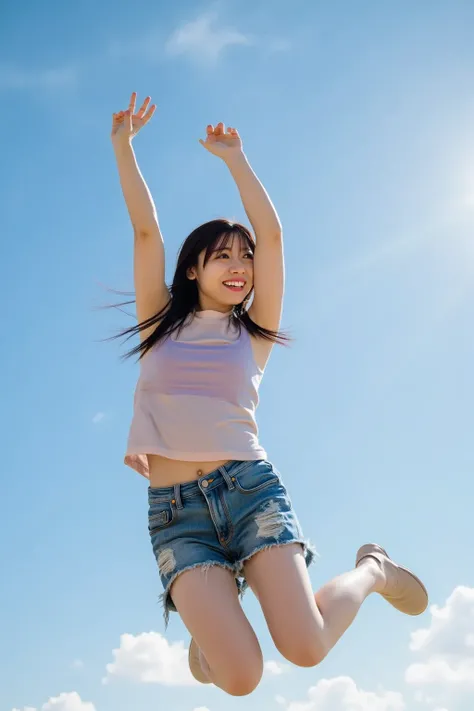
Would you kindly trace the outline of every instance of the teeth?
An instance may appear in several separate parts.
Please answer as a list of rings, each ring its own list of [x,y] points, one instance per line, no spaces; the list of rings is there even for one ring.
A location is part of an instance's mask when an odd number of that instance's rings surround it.
[[[224,282],[224,284],[230,286],[243,287],[244,283],[245,282],[237,282],[231,281],[233,282],[228,281],[230,282]]]

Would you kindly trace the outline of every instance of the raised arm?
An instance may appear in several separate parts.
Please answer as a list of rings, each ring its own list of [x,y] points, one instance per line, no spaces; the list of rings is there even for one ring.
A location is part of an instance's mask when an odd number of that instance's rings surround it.
[[[256,239],[256,247],[254,257],[254,297],[248,314],[259,325],[272,330],[278,330],[280,324],[284,289],[284,261],[282,227],[276,211],[265,189],[252,169],[244,152],[238,131],[234,128],[225,129],[224,124],[220,123],[215,127],[208,125],[206,141],[201,141],[202,145],[215,155],[223,159],[232,174],[240,194],[244,208],[255,233]]]
[[[116,159],[122,190],[133,228],[134,238],[134,276],[137,318],[139,322],[143,322],[163,309],[168,302],[170,297],[165,281],[165,261],[164,246],[155,206],[152,197],[138,166],[131,141],[138,132],[152,117],[156,108],[154,104],[147,110],[151,97],[147,97],[139,111],[135,114],[136,93],[132,93],[128,110],[113,115],[113,120],[111,137]],[[151,328],[143,330],[139,335],[143,341],[156,325]]]

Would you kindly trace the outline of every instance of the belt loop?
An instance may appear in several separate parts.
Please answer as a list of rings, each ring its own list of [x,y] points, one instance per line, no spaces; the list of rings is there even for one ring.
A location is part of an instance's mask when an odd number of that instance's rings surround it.
[[[235,487],[233,480],[233,477],[231,477],[225,468],[225,466],[221,466],[218,470],[222,475],[227,485],[229,490],[233,490]]]
[[[174,501],[177,509],[182,509],[183,507],[181,496],[181,485],[179,484],[175,484],[174,487]]]

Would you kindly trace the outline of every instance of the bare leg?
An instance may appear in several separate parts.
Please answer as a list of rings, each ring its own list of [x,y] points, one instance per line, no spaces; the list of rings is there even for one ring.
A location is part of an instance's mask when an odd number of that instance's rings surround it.
[[[241,696],[251,693],[259,683],[263,672],[263,662],[262,653],[256,636],[241,607],[233,574],[228,570],[216,566],[208,569],[196,568],[182,573],[175,581],[172,587],[172,595],[173,601],[185,625],[201,651],[202,659],[201,665],[203,670],[214,684],[233,696]]]
[[[383,590],[385,583],[384,573],[376,561],[370,558],[365,559],[358,568],[336,578],[321,588],[317,593],[313,594],[301,546],[294,544],[267,549],[258,553],[245,564],[245,573],[247,580],[260,602],[271,634],[278,649],[287,659],[300,666],[312,666],[321,662],[352,622],[366,597],[372,592]]]
[[[322,587],[315,595],[315,601],[323,620],[324,640],[328,651],[333,647],[354,620],[363,602],[370,593],[382,590],[385,584],[385,577],[381,568],[374,559],[366,558],[357,568],[337,577]]]

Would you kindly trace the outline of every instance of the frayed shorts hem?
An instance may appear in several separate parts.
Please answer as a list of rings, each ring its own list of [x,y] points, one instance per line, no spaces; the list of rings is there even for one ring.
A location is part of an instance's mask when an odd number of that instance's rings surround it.
[[[163,613],[165,628],[166,630],[168,626],[170,613],[177,611],[171,596],[171,589],[173,584],[180,575],[191,570],[200,568],[205,572],[214,567],[219,567],[223,569],[228,570],[234,575],[239,596],[241,599],[249,586],[243,574],[244,565],[258,553],[272,548],[285,546],[293,544],[301,544],[307,568],[314,562],[314,559],[318,554],[315,548],[309,541],[302,539],[295,539],[293,540],[275,541],[271,543],[263,544],[257,547],[249,554],[234,564],[222,561],[217,561],[201,562],[189,565],[174,573],[159,599],[163,609]]]
[[[165,626],[165,630],[168,626],[170,612],[176,612],[177,610],[172,600],[171,593],[171,589],[173,584],[179,576],[188,571],[200,568],[205,572],[213,567],[219,567],[229,571],[236,575],[235,565],[220,561],[211,561],[202,563],[202,562],[189,565],[174,573],[167,585],[163,593],[161,594],[159,599],[163,607],[163,613]],[[238,590],[240,595],[240,586]]]

